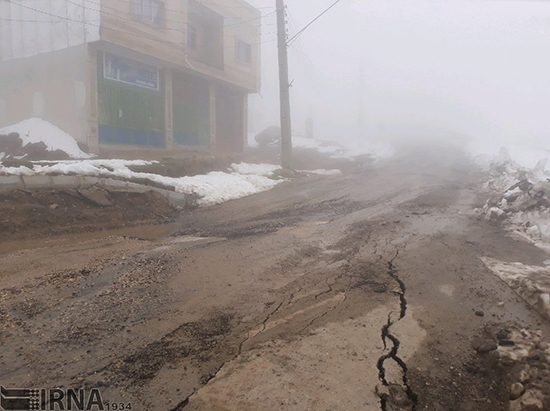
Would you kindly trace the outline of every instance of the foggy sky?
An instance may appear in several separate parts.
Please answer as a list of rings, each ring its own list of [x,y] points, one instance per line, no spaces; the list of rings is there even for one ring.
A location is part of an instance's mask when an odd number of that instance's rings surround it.
[[[550,145],[550,1],[503,1],[343,0],[309,29],[290,48],[290,78],[294,80],[292,90],[293,125],[295,133],[303,133],[306,116],[310,113],[315,120],[316,136],[332,138],[358,137],[374,139],[402,129],[435,130],[435,134],[466,135],[476,138],[507,140],[543,140]],[[278,122],[278,77],[275,15],[263,18],[262,59],[262,94],[251,98],[251,132]],[[291,35],[330,5],[334,0],[287,0]],[[250,0],[256,6],[273,7],[276,0]],[[363,99],[364,131],[358,131],[361,95]],[[264,15],[273,9],[262,9]],[[361,82],[361,67],[364,74]]]

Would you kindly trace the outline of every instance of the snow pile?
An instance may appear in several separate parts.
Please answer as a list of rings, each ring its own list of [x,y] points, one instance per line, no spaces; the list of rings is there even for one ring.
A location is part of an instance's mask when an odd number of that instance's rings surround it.
[[[519,294],[542,315],[550,320],[550,267],[530,266],[517,262],[512,263],[502,262],[494,259],[483,257],[482,260],[486,266]]]
[[[176,178],[162,176],[157,174],[131,171],[130,166],[143,166],[153,164],[154,162],[139,160],[84,160],[80,161],[38,162],[33,164],[33,169],[24,166],[10,167],[0,166],[0,175],[21,175],[25,176],[38,175],[78,175],[100,177],[107,177],[131,180],[147,181],[170,188],[177,192],[199,197],[198,205],[212,205],[262,192],[271,189],[284,180],[274,180],[262,175],[252,174],[252,170],[258,170],[265,174],[267,169],[266,165],[258,165],[242,163],[236,167],[248,174],[233,172],[228,173],[220,172],[213,172],[203,175]]]
[[[512,229],[536,242],[542,241],[550,243],[550,174],[545,171],[546,159],[540,160],[533,169],[523,167],[511,159],[506,149],[502,148],[496,159],[490,164],[490,177],[483,185],[483,189],[490,190],[493,194],[481,211],[487,220],[507,220]]]
[[[40,144],[45,146],[45,150],[50,152],[59,151],[64,153],[70,158],[90,158],[91,156],[82,151],[74,138],[52,124],[39,118],[30,118],[17,124],[0,129],[0,135],[2,139],[6,140],[8,135],[16,132],[21,140],[21,146],[23,149],[28,146]],[[16,157],[16,153],[11,153],[7,152],[3,157],[11,156]],[[28,153],[23,153],[19,158],[23,159],[28,156]]]

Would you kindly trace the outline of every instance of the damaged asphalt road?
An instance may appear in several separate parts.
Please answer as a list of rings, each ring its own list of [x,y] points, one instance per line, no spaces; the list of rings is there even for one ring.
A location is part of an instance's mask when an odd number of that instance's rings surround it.
[[[171,236],[150,240],[114,236],[11,252],[0,256],[0,344],[0,382],[6,386],[45,387],[99,387],[107,401],[131,403],[134,410],[316,410],[509,410],[510,401],[528,397],[531,405],[549,408],[550,393],[524,379],[520,396],[511,395],[510,386],[519,380],[524,364],[500,354],[498,335],[519,336],[521,329],[544,332],[526,363],[542,372],[550,367],[543,351],[550,331],[548,323],[484,266],[481,257],[540,264],[547,258],[542,250],[505,235],[499,227],[476,218],[472,210],[484,201],[476,190],[479,175],[459,153],[443,147],[425,157],[407,153],[374,168],[360,169],[342,176],[298,179],[252,197],[182,214]]]

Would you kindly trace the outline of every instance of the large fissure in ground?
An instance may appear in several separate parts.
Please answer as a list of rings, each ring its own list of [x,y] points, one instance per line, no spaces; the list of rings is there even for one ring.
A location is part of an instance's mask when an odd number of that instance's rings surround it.
[[[396,322],[401,320],[406,316],[407,312],[406,286],[399,276],[399,272],[394,262],[400,252],[396,252],[394,258],[388,262],[388,274],[399,286],[398,294],[400,301],[400,311],[399,318],[395,321],[392,320],[391,313],[389,314],[387,323],[382,327],[381,336],[385,350],[388,348],[388,339],[392,347],[388,353],[380,357],[377,363],[377,367],[379,372],[379,379],[385,387],[391,386],[386,377],[386,370],[385,365],[386,361],[391,360],[395,361],[402,370],[402,386],[411,404],[411,409],[414,411],[418,402],[418,395],[414,392],[409,383],[408,376],[408,369],[407,365],[399,356],[399,350],[401,342],[396,336],[391,333],[391,328]],[[388,411],[388,404],[391,400],[390,394],[384,392],[380,394],[381,411]]]

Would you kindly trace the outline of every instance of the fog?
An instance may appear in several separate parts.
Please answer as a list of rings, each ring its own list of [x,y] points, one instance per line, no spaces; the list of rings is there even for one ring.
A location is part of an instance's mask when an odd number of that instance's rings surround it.
[[[343,0],[301,35],[289,48],[293,128],[295,133],[303,135],[306,118],[311,115],[315,122],[315,136],[319,138],[344,139],[351,138],[378,140],[400,135],[430,135],[454,137],[465,136],[496,145],[508,141],[550,146],[550,3],[541,1],[467,1]],[[278,77],[275,14],[263,18],[262,59],[262,93],[251,97],[250,104],[251,132],[278,122]],[[289,36],[295,33],[331,4],[334,0],[287,0]],[[257,6],[268,7],[275,1],[250,1]],[[264,8],[264,14],[270,13],[272,9]]]

